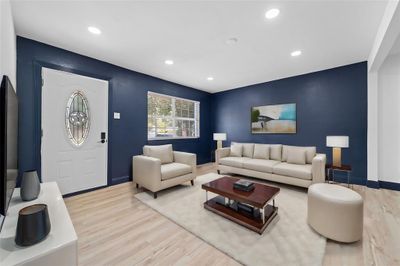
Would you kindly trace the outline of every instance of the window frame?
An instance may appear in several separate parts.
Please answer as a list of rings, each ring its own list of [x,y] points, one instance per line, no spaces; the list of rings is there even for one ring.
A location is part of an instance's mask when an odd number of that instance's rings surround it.
[[[180,97],[173,96],[159,93],[151,91],[147,91],[147,140],[150,141],[164,140],[189,139],[200,139],[200,101],[197,101]],[[194,121],[195,125],[195,132],[196,136],[192,137],[192,136],[185,137],[181,136],[155,137],[149,137],[149,116],[150,118],[149,109],[149,96],[152,95],[159,96],[163,97],[170,98],[172,103],[171,110],[172,116],[151,116],[157,118],[172,119],[172,127],[176,129],[176,121],[179,120]],[[176,107],[175,100],[181,100],[195,103],[194,104],[194,119],[190,118],[180,117],[175,116],[176,112]],[[157,127],[155,127],[156,133],[157,135]]]

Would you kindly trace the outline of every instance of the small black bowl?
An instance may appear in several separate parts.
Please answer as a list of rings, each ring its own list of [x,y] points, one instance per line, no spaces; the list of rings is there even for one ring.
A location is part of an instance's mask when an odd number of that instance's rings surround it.
[[[20,210],[18,220],[16,232],[15,243],[20,246],[30,246],[39,242],[46,238],[50,231],[51,227],[50,221],[48,213],[48,208],[46,204],[35,204],[26,207]]]

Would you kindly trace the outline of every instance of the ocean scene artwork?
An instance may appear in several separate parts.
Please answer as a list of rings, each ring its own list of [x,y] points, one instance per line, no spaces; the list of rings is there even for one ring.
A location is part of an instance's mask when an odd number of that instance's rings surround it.
[[[251,112],[251,123],[252,133],[256,134],[261,133],[269,133],[274,134],[278,133],[287,134],[292,134],[296,133],[296,103],[289,103],[291,104],[268,105],[264,106],[252,107]]]

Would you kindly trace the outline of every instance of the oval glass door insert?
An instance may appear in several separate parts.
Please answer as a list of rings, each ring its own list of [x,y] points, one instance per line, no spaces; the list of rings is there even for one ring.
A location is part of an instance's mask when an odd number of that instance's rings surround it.
[[[66,112],[66,118],[65,116],[67,134],[70,141],[74,146],[78,147],[82,145],[86,140],[89,134],[90,124],[90,116],[88,103],[87,99],[84,94],[80,91],[75,91],[69,98],[67,103]]]

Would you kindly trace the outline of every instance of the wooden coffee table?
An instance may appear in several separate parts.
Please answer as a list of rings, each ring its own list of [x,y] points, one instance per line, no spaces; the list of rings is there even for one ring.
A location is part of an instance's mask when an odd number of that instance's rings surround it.
[[[268,225],[277,214],[278,208],[275,205],[275,197],[279,192],[281,188],[255,183],[254,191],[247,192],[239,190],[233,188],[233,184],[240,179],[226,176],[202,185],[202,187],[206,192],[206,202],[204,202],[204,207],[209,210],[252,230],[260,234],[262,234]],[[245,204],[250,207],[254,211],[245,211],[237,207],[239,203]],[[208,199],[208,191],[219,195],[211,199]]]

